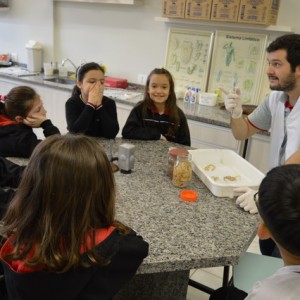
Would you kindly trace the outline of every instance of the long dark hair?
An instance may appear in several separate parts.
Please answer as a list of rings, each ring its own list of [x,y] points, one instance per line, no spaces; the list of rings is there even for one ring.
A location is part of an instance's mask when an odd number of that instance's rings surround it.
[[[169,97],[168,98],[166,102],[166,109],[169,111],[170,115],[170,119],[175,125],[175,130],[177,130],[179,126],[180,122],[179,118],[178,107],[176,103],[176,98],[174,81],[172,76],[170,72],[167,70],[163,68],[154,68],[150,73],[147,78],[147,79],[144,92],[144,98],[142,102],[143,108],[143,118],[146,118],[147,114],[147,109],[148,109],[153,106],[153,101],[152,101],[148,92],[150,82],[152,75],[165,75],[168,79],[170,87]]]
[[[26,86],[20,86],[12,88],[6,96],[4,102],[0,101],[0,113],[5,115],[9,118],[13,120],[14,120],[16,116],[20,116],[24,118],[26,118],[28,114],[32,107],[34,99],[39,96],[38,95],[35,90],[30,87]]]
[[[36,147],[23,174],[21,182],[14,198],[11,203],[3,220],[4,225],[1,231],[2,235],[13,236],[15,250],[4,258],[11,260],[24,260],[26,265],[30,267],[44,266],[47,271],[63,272],[79,265],[88,266],[92,263],[104,264],[103,258],[95,250],[95,229],[107,228],[113,225],[120,227],[114,219],[115,209],[115,184],[111,166],[107,156],[98,142],[90,137],[69,134],[64,136],[54,135],[47,138]],[[87,252],[91,262],[81,261],[80,248],[89,249],[87,239],[90,234],[93,248]],[[34,255],[26,260],[26,255],[34,248]]]
[[[93,62],[89,62],[91,63],[87,63],[83,64],[77,68],[76,75],[76,77],[77,81],[81,81],[82,82],[86,73],[92,70],[98,70],[104,73],[105,75],[105,69],[97,63]],[[72,91],[72,96],[80,95],[81,93],[80,89],[78,88],[76,84],[75,85]]]

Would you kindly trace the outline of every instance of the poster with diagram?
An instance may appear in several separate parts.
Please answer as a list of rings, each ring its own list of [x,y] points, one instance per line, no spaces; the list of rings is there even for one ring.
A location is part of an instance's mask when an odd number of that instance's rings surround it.
[[[202,92],[205,91],[207,83],[209,66],[210,60],[213,36],[213,32],[208,31],[204,31],[184,29],[180,29],[170,28],[169,32],[166,55],[165,68],[169,70],[173,76],[176,89],[184,89],[189,86],[190,87],[200,88]]]
[[[221,87],[231,91],[238,87],[240,88],[243,102],[245,104],[257,104],[259,91],[265,63],[265,50],[268,36],[265,34],[242,32],[216,31],[214,43],[212,60],[208,83],[208,92],[214,92]],[[223,100],[224,95],[221,95],[221,100]]]

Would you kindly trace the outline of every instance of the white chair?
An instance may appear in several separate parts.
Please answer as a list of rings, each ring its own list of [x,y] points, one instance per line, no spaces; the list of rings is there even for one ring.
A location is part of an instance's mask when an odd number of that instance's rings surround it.
[[[249,293],[256,282],[264,279],[270,276],[276,272],[279,268],[283,267],[284,264],[282,259],[248,252],[245,252],[240,258],[238,265],[233,266],[233,283],[235,287]]]

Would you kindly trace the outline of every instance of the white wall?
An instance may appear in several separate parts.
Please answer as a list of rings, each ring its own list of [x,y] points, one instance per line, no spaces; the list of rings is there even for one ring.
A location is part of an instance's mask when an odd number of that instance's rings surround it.
[[[163,65],[165,53],[165,45],[167,37],[167,33],[164,23],[155,22],[154,17],[160,14],[161,6],[159,1],[148,1],[144,0],[142,5],[127,5],[84,3],[77,3],[55,2],[55,32],[56,58],[60,60],[65,57],[70,57],[78,66],[83,60],[90,61],[100,61],[108,67],[108,74],[112,74],[113,76],[127,78],[131,81],[136,81],[138,73],[149,73],[154,67]]]
[[[45,60],[53,56],[53,7],[52,0],[38,0],[40,1],[32,0],[9,0],[10,9],[7,11],[0,11],[0,53],[17,53],[19,62],[27,63],[27,53],[25,47],[26,43],[30,40],[35,40],[39,42],[43,45],[44,50],[43,52]]]
[[[135,5],[128,5],[64,2],[54,2],[50,0],[10,0],[10,11],[0,12],[0,52],[17,52],[20,62],[27,63],[25,44],[30,38],[38,41],[44,46],[44,61],[60,61],[67,57],[71,59],[78,65],[84,60],[89,61],[100,61],[108,67],[108,75],[126,78],[132,82],[137,82],[137,74],[147,74],[155,67],[161,67],[164,63],[168,29],[170,25],[154,21],[154,17],[161,15],[161,0],[140,0],[141,4]],[[300,0],[281,0],[282,2],[278,19],[278,25],[291,26],[295,32],[300,33],[300,25],[298,21],[300,8]]]

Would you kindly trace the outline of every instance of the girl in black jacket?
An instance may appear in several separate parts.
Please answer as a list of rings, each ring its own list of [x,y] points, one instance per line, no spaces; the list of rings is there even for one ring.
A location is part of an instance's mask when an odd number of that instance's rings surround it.
[[[170,73],[166,69],[162,68],[160,69],[154,69],[149,75],[146,82],[144,100],[137,104],[132,110],[122,130],[122,136],[129,139],[152,140],[157,140],[161,139],[190,146],[190,134],[186,118],[182,110],[177,105],[173,79]]]
[[[105,96],[104,95],[104,69],[105,68],[96,63],[92,62],[80,66],[77,71],[77,82],[73,89],[72,96],[66,103],[66,118],[68,129],[71,133],[81,133],[89,136],[106,138],[111,139],[115,138],[119,130],[116,106],[115,101]]]
[[[65,300],[74,299],[107,300],[112,298],[134,275],[137,269],[148,254],[148,244],[131,229],[121,224],[115,220],[115,198],[116,188],[110,163],[100,144],[94,139],[86,136],[69,134],[64,136],[55,135],[46,139],[36,147],[23,174],[19,187],[3,219],[3,227],[0,232],[4,236],[8,237],[0,251],[0,259],[3,266],[9,299],[32,300]]]
[[[21,177],[21,175],[25,167],[24,166],[20,166],[2,157],[0,157],[0,218],[1,220],[5,212],[10,201],[14,195],[15,191],[15,189],[18,185]]]
[[[0,103],[0,155],[5,157],[9,156],[14,157],[29,157],[36,146],[40,141],[31,128],[43,128],[45,137],[55,134],[60,134],[59,129],[53,125],[46,115],[47,112],[44,107],[39,95],[31,87],[25,86],[19,86],[11,89],[7,96],[2,96]]]

